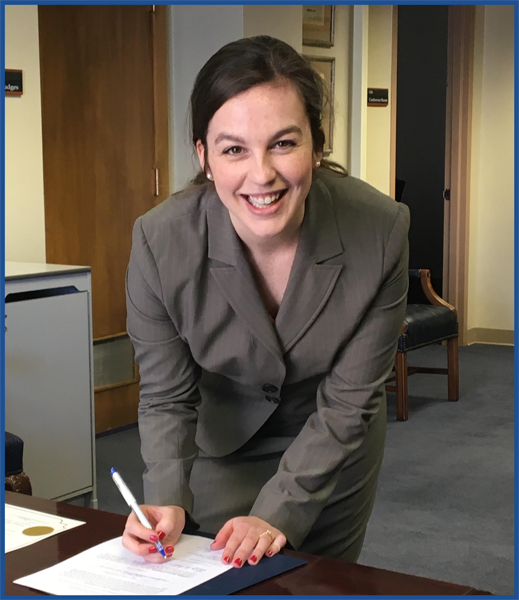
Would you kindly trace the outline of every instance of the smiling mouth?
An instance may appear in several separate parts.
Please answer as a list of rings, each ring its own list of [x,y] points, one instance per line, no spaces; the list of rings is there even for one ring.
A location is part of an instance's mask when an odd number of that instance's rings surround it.
[[[250,204],[256,208],[265,208],[277,202],[284,196],[288,189],[285,189],[275,193],[254,195],[242,195]]]

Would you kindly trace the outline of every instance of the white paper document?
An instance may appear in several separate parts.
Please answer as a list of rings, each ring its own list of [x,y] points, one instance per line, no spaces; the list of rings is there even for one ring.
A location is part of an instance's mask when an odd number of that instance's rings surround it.
[[[55,515],[45,513],[5,503],[5,553],[24,547],[61,532],[84,524],[84,522]]]
[[[63,595],[177,595],[209,580],[234,567],[222,564],[221,559],[223,551],[211,551],[210,546],[212,540],[197,536],[182,535],[175,547],[173,558],[162,564],[147,563],[140,557],[123,548],[120,537],[98,545],[52,567],[19,579],[14,582],[46,593]]]

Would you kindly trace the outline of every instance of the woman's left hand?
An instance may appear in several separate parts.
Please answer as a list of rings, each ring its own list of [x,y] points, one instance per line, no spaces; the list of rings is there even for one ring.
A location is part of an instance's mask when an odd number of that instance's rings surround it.
[[[224,548],[221,561],[239,568],[247,561],[252,565],[256,565],[265,554],[269,557],[279,552],[285,545],[287,541],[283,533],[258,517],[246,516],[232,518],[221,528],[211,546],[214,551]]]

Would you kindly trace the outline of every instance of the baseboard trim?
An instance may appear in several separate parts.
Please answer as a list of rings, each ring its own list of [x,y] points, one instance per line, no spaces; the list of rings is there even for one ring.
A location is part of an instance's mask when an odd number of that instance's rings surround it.
[[[127,430],[138,426],[138,423],[132,423],[125,425],[121,426],[111,429],[105,431],[99,432],[95,434],[96,439],[99,438],[109,435]]]
[[[482,328],[473,328],[468,330],[467,331],[466,340],[468,345],[478,343],[504,345],[514,345],[514,330],[506,330]]]

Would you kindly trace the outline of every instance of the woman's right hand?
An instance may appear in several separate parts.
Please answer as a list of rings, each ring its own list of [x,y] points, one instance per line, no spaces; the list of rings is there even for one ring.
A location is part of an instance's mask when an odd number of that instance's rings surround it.
[[[157,540],[161,542],[169,559],[172,555],[176,544],[184,528],[185,522],[185,510],[178,506],[167,506],[139,505],[154,530],[148,529],[140,523],[133,511],[128,517],[122,539],[123,546],[135,554],[143,557],[146,561],[158,563],[166,561],[157,550],[154,544]]]

